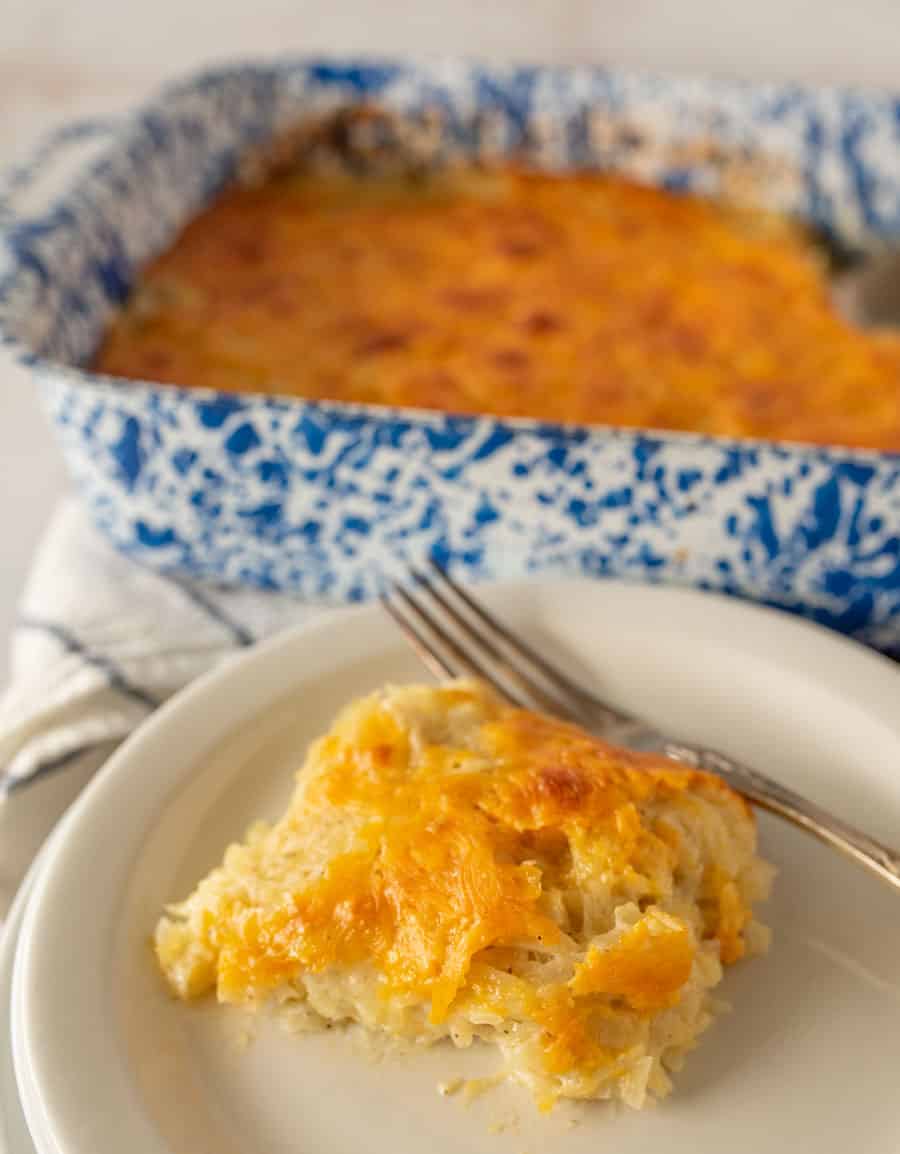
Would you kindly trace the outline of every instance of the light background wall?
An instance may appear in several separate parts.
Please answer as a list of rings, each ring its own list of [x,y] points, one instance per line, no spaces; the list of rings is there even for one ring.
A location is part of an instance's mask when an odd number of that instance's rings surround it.
[[[218,0],[79,0],[3,0],[0,48],[5,69],[15,70],[38,58],[76,73],[85,68],[111,75],[154,76],[162,69],[182,69],[209,55],[304,50],[466,52],[505,57],[610,60],[629,65],[710,70],[733,74],[889,84],[897,78],[900,7],[895,0],[739,0],[433,0],[251,0],[241,3]]]

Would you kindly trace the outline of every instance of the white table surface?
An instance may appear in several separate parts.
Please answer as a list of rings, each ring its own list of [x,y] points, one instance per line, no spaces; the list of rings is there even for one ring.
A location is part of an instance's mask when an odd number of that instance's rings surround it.
[[[24,157],[45,130],[75,115],[122,112],[150,93],[162,80],[211,59],[277,52],[309,52],[406,54],[465,53],[493,58],[604,62],[633,67],[897,87],[896,47],[900,40],[900,5],[894,0],[862,0],[854,5],[823,4],[820,0],[678,0],[374,0],[262,0],[239,6],[204,0],[162,0],[135,5],[96,0],[64,5],[57,0],[2,0],[0,28],[0,165]],[[15,615],[16,600],[40,535],[67,481],[25,373],[3,361],[0,412],[0,686],[7,677],[6,639]]]

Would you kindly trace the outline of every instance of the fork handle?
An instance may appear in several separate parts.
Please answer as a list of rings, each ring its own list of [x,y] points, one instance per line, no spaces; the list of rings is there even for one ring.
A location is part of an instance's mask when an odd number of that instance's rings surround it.
[[[900,892],[900,854],[831,814],[826,810],[759,772],[714,751],[667,743],[662,750],[666,756],[717,775],[749,800],[805,830],[867,869]]]

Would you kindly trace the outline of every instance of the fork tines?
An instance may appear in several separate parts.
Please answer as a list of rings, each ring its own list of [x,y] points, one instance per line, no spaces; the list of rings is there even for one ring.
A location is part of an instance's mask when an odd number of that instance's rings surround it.
[[[574,720],[583,716],[586,694],[571,679],[513,633],[457,583],[442,567],[431,561],[428,574],[412,569],[410,585],[394,585],[382,598],[383,605],[428,668],[438,677],[475,677],[487,683],[514,704]]]

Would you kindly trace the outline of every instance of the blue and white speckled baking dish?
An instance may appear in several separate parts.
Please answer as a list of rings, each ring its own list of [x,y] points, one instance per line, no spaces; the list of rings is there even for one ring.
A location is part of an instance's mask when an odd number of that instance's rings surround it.
[[[440,148],[526,152],[536,164],[612,166],[672,186],[717,190],[725,180],[756,179],[766,204],[806,214],[852,244],[900,229],[900,105],[894,98],[833,91],[635,76],[600,70],[492,69],[456,62],[428,65],[292,62],[220,69],[172,88],[137,116],[108,130],[112,138],[68,190],[36,213],[13,220],[8,232],[10,268],[2,289],[2,329],[34,373],[79,489],[101,529],[124,551],[153,566],[339,601],[369,597],[385,573],[431,553],[471,578],[544,572],[595,574],[685,583],[736,593],[795,609],[885,649],[900,650],[900,456],[857,451],[367,408],[250,395],[237,396],[104,379],[81,370],[143,261],[157,253],[232,174],[238,155],[297,119],[368,100],[410,116],[440,109]],[[13,175],[11,202],[41,173],[39,163]],[[97,126],[75,125],[55,145],[81,144]]]

